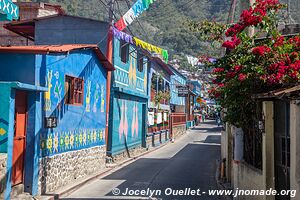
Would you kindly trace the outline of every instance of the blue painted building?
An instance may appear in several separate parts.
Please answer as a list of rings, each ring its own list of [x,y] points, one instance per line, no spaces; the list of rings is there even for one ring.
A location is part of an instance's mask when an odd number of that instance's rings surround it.
[[[189,86],[191,91],[195,94],[194,103],[195,108],[199,108],[201,105],[196,101],[199,96],[201,99],[201,87],[202,87],[200,82],[197,80],[189,80],[188,83]]]
[[[106,80],[108,70],[113,70],[113,66],[108,61],[96,45],[61,45],[63,46],[5,47],[0,48],[1,71],[0,78],[1,97],[0,116],[0,153],[7,155],[6,187],[4,198],[9,199],[11,190],[14,185],[23,184],[25,192],[35,195],[51,191],[69,183],[73,180],[98,171],[105,167],[105,159],[106,151],[105,146],[106,102]]]
[[[129,153],[130,152],[137,151],[143,147],[143,143],[145,139],[146,129],[146,117],[148,97],[147,85],[148,73],[148,58],[146,57],[144,52],[133,45],[115,37],[113,41],[113,62],[115,70],[112,76],[112,85],[111,94],[110,111],[108,145],[108,155],[114,157],[125,152]]]
[[[186,131],[187,114],[186,109],[188,106],[186,97],[179,97],[178,93],[178,89],[177,86],[186,86],[187,82],[187,78],[171,65],[169,65],[170,68],[174,74],[174,75],[171,76],[171,101],[170,99],[171,113],[170,119],[171,123],[170,132],[172,140],[185,133]]]
[[[184,114],[185,105],[186,101],[185,97],[179,97],[178,94],[178,88],[175,87],[178,86],[185,86],[187,82],[187,78],[177,70],[171,65],[169,65],[170,68],[174,74],[174,75],[171,76],[171,98],[170,102],[171,104],[171,108],[173,105],[173,112],[183,112]]]
[[[171,85],[171,75],[173,75],[172,71],[166,63],[160,58],[155,56],[151,58],[150,63],[148,82],[149,82],[148,89],[149,96],[148,103],[148,126],[147,139],[146,137],[148,147],[160,145],[162,143],[166,142],[169,138],[170,120],[169,122],[170,114],[170,107],[171,91],[170,93]]]

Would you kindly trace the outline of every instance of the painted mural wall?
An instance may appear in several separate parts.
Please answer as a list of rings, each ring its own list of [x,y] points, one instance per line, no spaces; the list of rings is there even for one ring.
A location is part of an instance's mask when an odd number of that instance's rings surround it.
[[[143,58],[144,63],[143,70],[139,72],[137,65],[137,51],[136,51],[134,46],[130,45],[129,50],[129,56],[127,64],[121,61],[120,52],[120,40],[116,39],[114,39],[114,64],[115,68],[114,75],[114,87],[119,87],[120,91],[139,96],[144,97],[147,95],[147,58]]]
[[[115,70],[113,74],[113,86],[111,111],[110,134],[110,151],[112,155],[117,154],[134,147],[141,146],[143,135],[145,135],[145,126],[147,95],[147,71],[148,73],[147,64],[147,58],[143,57],[143,66],[142,70],[138,70],[138,53],[135,47],[131,45],[129,47],[128,61],[126,63],[122,62],[120,55],[120,40],[114,38],[114,64]]]
[[[95,56],[91,49],[84,51],[78,51],[65,55],[39,55],[36,60],[38,73],[41,75],[40,83],[48,88],[48,92],[44,94],[43,106],[44,112],[44,117],[57,117],[58,121],[57,127],[48,129],[43,128],[40,135],[40,157],[49,156],[69,151],[77,150],[105,144],[105,140],[106,98],[106,72]],[[83,105],[71,105],[65,104],[66,93],[65,84],[65,75],[84,79]]]
[[[112,143],[112,154],[118,153],[123,151],[127,148],[129,149],[135,146],[141,145],[142,141],[143,127],[145,123],[145,114],[144,116],[146,106],[143,106],[143,103],[139,102],[137,98],[133,98],[126,95],[122,95],[122,97],[114,97],[113,102],[113,114]]]

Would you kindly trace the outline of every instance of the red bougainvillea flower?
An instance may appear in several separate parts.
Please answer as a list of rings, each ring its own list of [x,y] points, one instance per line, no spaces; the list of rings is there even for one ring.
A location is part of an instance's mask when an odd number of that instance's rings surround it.
[[[241,72],[238,76],[238,80],[241,81],[247,80],[246,79],[247,77],[248,76],[242,73]]]
[[[245,28],[242,24],[238,23],[236,24],[235,24],[228,29],[225,34],[227,37],[236,35],[237,34],[244,30],[244,28]]]
[[[241,40],[235,36],[234,36],[230,39],[232,40],[228,40],[223,43],[222,47],[229,48],[229,49],[233,49],[237,47],[241,42]]]
[[[230,79],[235,77],[236,75],[236,73],[234,72],[228,72],[226,75],[227,78],[231,78]]]
[[[269,52],[272,50],[268,47],[264,46],[259,46],[257,47],[256,47],[252,49],[252,53],[255,55],[263,56],[264,54]]]
[[[220,87],[224,87],[226,85],[223,83],[219,83],[218,86]]]
[[[284,43],[284,36],[281,36],[279,37],[275,40],[274,47],[278,47],[283,45]]]
[[[238,72],[242,70],[242,66],[235,66],[234,69],[237,73]]]
[[[298,52],[292,52],[290,55],[290,59],[294,60],[298,58]]]
[[[215,68],[213,69],[213,73],[217,74],[215,73],[221,73],[225,71],[224,68]]]

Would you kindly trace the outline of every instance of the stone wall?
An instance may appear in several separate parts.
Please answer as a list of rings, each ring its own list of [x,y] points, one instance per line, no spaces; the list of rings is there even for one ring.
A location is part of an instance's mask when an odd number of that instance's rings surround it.
[[[0,199],[4,199],[5,181],[6,183],[6,168],[7,158],[7,154],[5,153],[0,153]]]
[[[39,179],[39,193],[42,194],[53,191],[72,182],[77,179],[102,171],[105,167],[106,150],[106,146],[100,146],[96,147],[91,148],[68,152],[56,155],[49,157],[40,158]]]
[[[234,185],[234,188],[238,188],[242,190],[266,190],[266,186],[265,179],[264,175],[262,171],[251,166],[246,163],[242,162],[238,164],[234,164],[236,177]],[[242,195],[237,199],[242,200],[265,200],[266,196],[259,195],[253,196],[244,196]]]
[[[175,139],[180,137],[182,135],[186,133],[186,125],[185,124],[181,125],[173,126],[172,129],[173,138],[175,141]]]
[[[112,161],[115,163],[119,163],[129,158],[132,158],[137,156],[147,151],[147,149],[142,147],[143,146],[137,146],[132,148],[127,151],[122,152],[111,156],[112,157]]]

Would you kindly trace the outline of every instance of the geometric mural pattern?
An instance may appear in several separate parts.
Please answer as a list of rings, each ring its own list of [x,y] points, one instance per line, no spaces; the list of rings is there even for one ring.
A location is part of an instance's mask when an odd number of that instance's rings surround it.
[[[56,154],[71,151],[78,150],[95,146],[103,145],[105,142],[105,129],[97,129],[99,130],[94,129],[88,130],[90,129],[79,129],[81,130],[76,130],[72,131],[57,133],[59,132],[49,133],[48,133],[46,137],[44,134],[41,134],[40,139],[40,145],[41,149],[40,153],[40,157],[50,156]]]
[[[115,81],[119,83],[120,83],[124,84],[128,86],[129,84],[128,72],[122,70],[117,66],[115,66],[116,70],[114,72]]]

